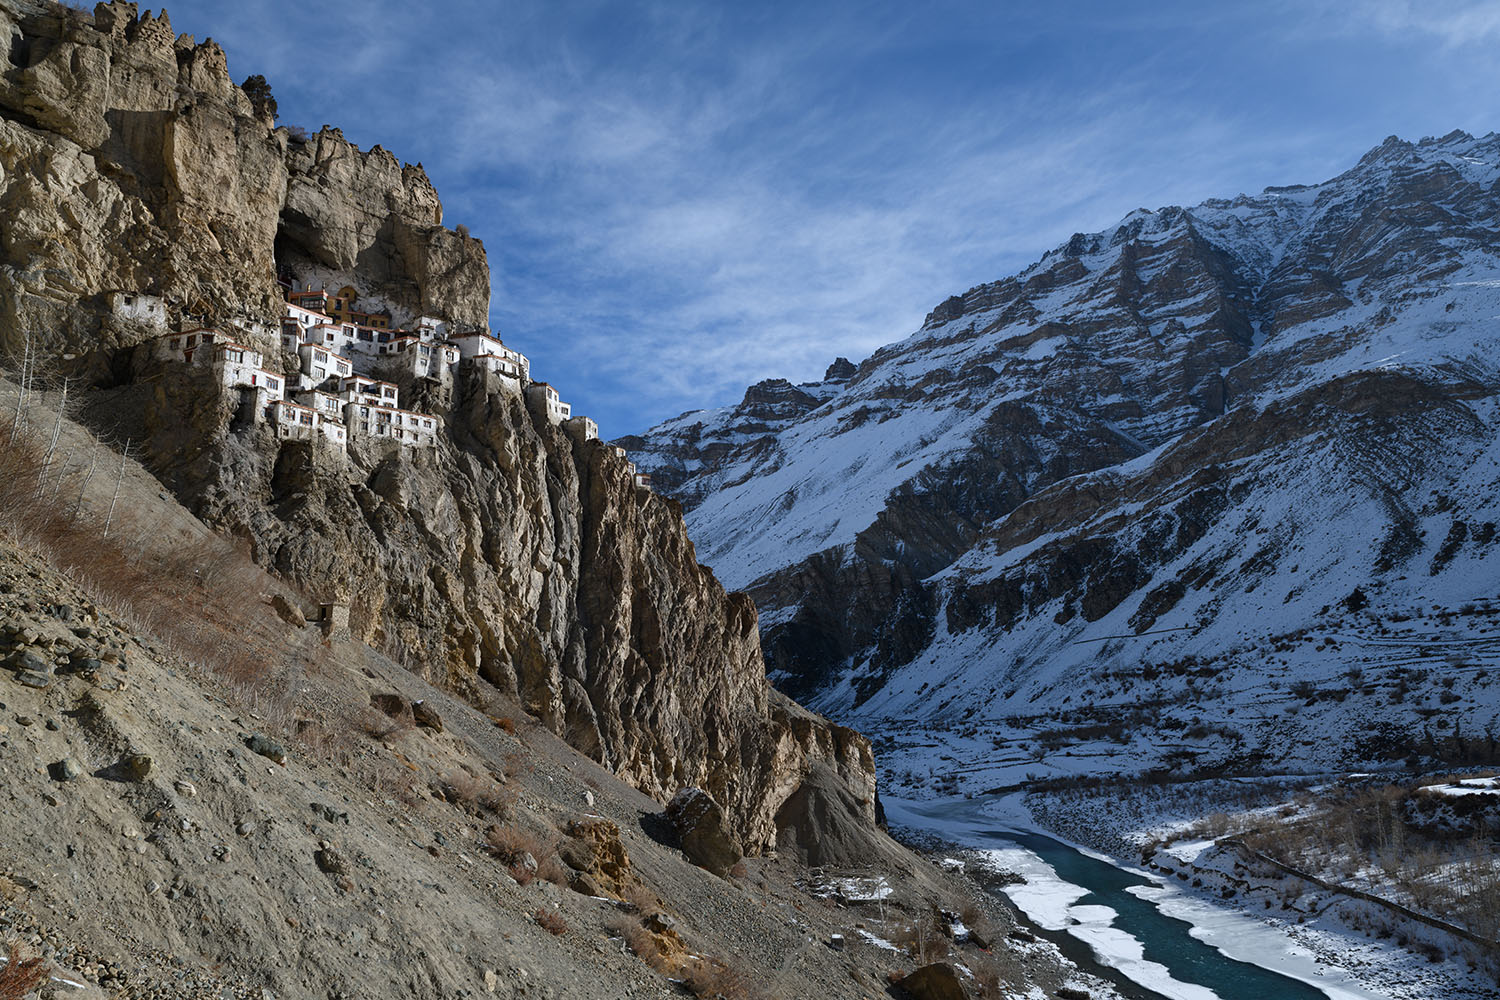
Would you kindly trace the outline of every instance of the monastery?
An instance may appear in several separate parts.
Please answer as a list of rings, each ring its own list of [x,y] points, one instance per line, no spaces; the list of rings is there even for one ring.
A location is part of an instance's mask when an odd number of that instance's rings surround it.
[[[279,336],[284,355],[297,357],[297,371],[284,373],[267,368],[263,355],[216,329],[200,328],[162,335],[155,340],[154,355],[158,360],[206,366],[223,386],[253,393],[252,408],[256,422],[265,421],[281,440],[317,442],[345,452],[353,438],[381,438],[409,448],[435,447],[441,430],[441,417],[401,408],[399,386],[375,376],[407,376],[449,385],[460,366],[490,373],[512,382],[534,412],[579,441],[598,440],[599,426],[589,417],[575,414],[550,383],[532,381],[529,360],[488,332],[454,332],[442,318],[418,317],[409,329],[392,329],[390,314],[357,311],[357,291],[348,286],[333,295],[312,287],[287,290]],[[649,478],[630,465],[636,487],[649,487]],[[135,302],[121,302],[116,311],[144,308]]]

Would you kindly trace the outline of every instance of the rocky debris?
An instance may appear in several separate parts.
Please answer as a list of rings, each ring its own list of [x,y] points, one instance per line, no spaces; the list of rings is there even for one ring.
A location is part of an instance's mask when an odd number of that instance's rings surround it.
[[[116,766],[118,773],[123,780],[134,782],[144,782],[150,775],[154,767],[153,757],[143,754],[136,753],[123,756]]]
[[[254,753],[266,758],[280,765],[286,765],[289,758],[288,751],[284,745],[259,733],[255,733],[248,737],[245,742],[246,747]]]
[[[1059,1000],[1091,1000],[1091,995],[1087,990],[1071,987],[1064,986],[1057,989],[1054,994]]]
[[[337,876],[346,876],[351,872],[348,864],[340,853],[330,846],[323,846],[314,852],[314,860],[319,870],[327,874]]]
[[[16,937],[52,954],[60,969],[98,994],[125,1000],[254,1000],[306,996],[394,1000],[417,991],[445,997],[488,995],[601,999],[681,995],[671,980],[696,956],[765,971],[765,995],[857,1000],[874,995],[888,958],[851,940],[841,953],[819,944],[847,931],[848,913],[810,900],[793,882],[798,870],[791,856],[760,865],[730,893],[642,826],[649,801],[528,721],[512,737],[474,709],[437,692],[369,649],[304,649],[267,607],[256,611],[272,639],[287,646],[267,653],[290,666],[320,664],[300,682],[315,688],[287,719],[309,718],[311,705],[363,713],[371,688],[430,700],[446,718],[443,738],[405,740],[397,753],[361,730],[349,731],[327,753],[305,732],[294,771],[274,777],[244,745],[254,710],[235,689],[174,659],[133,655],[131,689],[107,695],[84,687],[74,705],[96,698],[89,711],[52,708],[55,697],[12,689],[4,721],[23,708],[36,725],[0,743],[8,793],[0,803],[0,827],[26,848],[12,859],[26,873],[0,872],[0,938]],[[514,820],[545,848],[562,832],[561,853],[601,874],[563,875],[573,892],[539,877],[520,886],[500,859],[479,848],[485,822],[424,793],[432,781],[459,774],[503,774],[516,799]],[[92,771],[101,747],[146,747],[155,759],[148,785],[126,787],[82,777],[61,786],[38,764],[65,756],[64,744]],[[28,745],[55,710],[63,724],[56,751],[44,758]],[[27,561],[47,582],[33,585],[52,602],[75,602],[46,567]],[[925,866],[907,855],[902,895],[925,893]],[[559,913],[570,930],[556,939],[530,923],[538,909]],[[0,621],[32,617],[0,589]],[[662,960],[662,972],[621,948],[625,932],[633,946]],[[0,585],[17,558],[0,536]],[[626,889],[616,906],[578,895],[610,897],[605,878]],[[586,787],[594,795],[593,816],[579,813]],[[541,875],[554,859],[531,847]],[[509,704],[496,713],[520,720],[521,709]],[[510,754],[525,758],[511,774]]]
[[[425,700],[419,700],[412,703],[412,715],[417,726],[439,732],[443,731],[443,723],[440,713]]]
[[[48,674],[26,670],[15,673],[15,680],[22,685],[36,689],[47,689],[53,680]]]
[[[777,850],[794,852],[810,866],[856,866],[868,862],[884,853],[886,849],[876,827],[869,822],[867,811],[868,803],[858,800],[850,793],[847,783],[821,762],[812,765],[795,791],[783,803],[776,816]]]
[[[49,772],[54,779],[59,782],[66,782],[74,780],[82,775],[84,769],[74,758],[68,757],[49,765]]]
[[[900,980],[898,984],[899,988],[916,1000],[969,1000],[970,996],[956,969],[948,962],[937,962],[918,968]]]
[[[679,836],[684,853],[696,864],[722,877],[742,856],[726,829],[722,810],[710,795],[701,789],[693,787],[684,787],[674,795],[665,810]]]
[[[313,812],[329,823],[341,823],[348,825],[350,821],[349,814],[346,810],[339,810],[326,804],[314,802],[310,805]]]

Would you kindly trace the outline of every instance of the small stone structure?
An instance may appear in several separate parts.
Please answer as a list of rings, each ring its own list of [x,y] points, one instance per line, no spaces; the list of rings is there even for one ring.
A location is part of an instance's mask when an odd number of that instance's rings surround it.
[[[350,625],[350,610],[347,601],[328,601],[320,604],[320,608],[318,622],[326,638],[332,641],[348,642],[353,640]]]

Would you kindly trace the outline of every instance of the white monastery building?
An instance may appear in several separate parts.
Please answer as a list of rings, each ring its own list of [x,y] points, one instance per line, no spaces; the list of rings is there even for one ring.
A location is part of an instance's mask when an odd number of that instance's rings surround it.
[[[456,332],[444,319],[422,315],[411,323],[412,329],[391,329],[391,312],[360,312],[357,291],[347,286],[334,295],[323,289],[289,290],[284,307],[278,341],[285,355],[296,355],[298,371],[290,376],[265,369],[263,354],[213,329],[201,328],[159,336],[152,348],[157,360],[209,367],[223,387],[254,391],[256,420],[267,420],[280,440],[327,443],[346,450],[352,436],[381,439],[412,447],[435,447],[443,425],[439,417],[399,408],[399,386],[372,376],[379,374],[445,381],[462,363],[512,380],[533,411],[554,426],[561,425],[576,442],[598,441],[599,425],[587,416],[575,415],[549,383],[531,381],[529,360],[486,331]],[[110,293],[111,310],[121,318],[166,328],[167,313],[161,298],[123,291]],[[651,478],[629,467],[636,486],[647,487]],[[275,343],[278,335],[255,324],[256,330]]]

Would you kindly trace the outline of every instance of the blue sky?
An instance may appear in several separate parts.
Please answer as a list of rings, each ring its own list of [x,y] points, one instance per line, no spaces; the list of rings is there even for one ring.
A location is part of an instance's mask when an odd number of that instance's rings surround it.
[[[1130,211],[1327,178],[1392,133],[1407,138],[1498,128],[1500,4],[1449,0],[967,3],[649,3],[326,0],[179,1],[169,8],[175,29],[223,43],[235,79],[261,72],[271,81],[285,124],[336,125],[364,149],[377,143],[426,168],[443,198],[447,225],[463,222],[486,243],[493,274],[492,323],[576,409],[597,417],[606,438],[634,432],[684,410],[735,402],[759,378],[816,379],[836,355],[858,358],[914,331],[933,304],[976,284],[1011,274],[1072,233],[1103,228]]]

